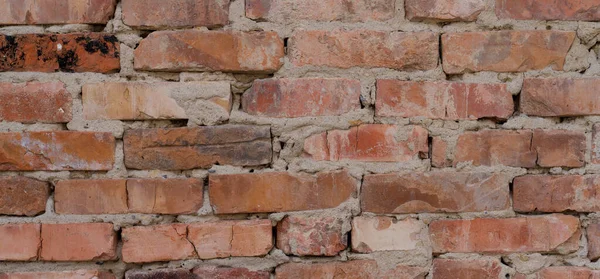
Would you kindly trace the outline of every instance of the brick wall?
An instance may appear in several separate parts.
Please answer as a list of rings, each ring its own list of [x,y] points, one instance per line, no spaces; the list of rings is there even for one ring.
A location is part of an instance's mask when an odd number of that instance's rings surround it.
[[[291,278],[518,279],[600,278],[600,169],[600,15],[600,2],[588,0],[165,0],[0,0],[0,278],[105,279],[215,278],[284,279]]]

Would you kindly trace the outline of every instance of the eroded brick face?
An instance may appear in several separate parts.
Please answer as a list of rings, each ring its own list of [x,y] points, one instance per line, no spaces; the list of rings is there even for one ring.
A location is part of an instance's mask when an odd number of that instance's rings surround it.
[[[4,8],[0,14],[0,25],[21,25],[44,24],[77,24],[81,23],[94,24],[106,24],[111,17],[112,19],[115,9],[117,0],[47,0],[43,1],[29,0],[16,1],[12,0],[0,0],[0,6]]]
[[[187,0],[183,1],[171,0],[127,0],[122,1],[123,21],[126,25],[143,29],[156,29],[174,27],[180,28],[185,27],[194,27],[198,26],[215,27],[226,25],[228,23],[229,7],[230,0]]]
[[[72,118],[72,96],[67,92],[63,83],[59,82],[31,82],[23,84],[0,83],[0,98],[2,98],[2,103],[0,103],[0,120],[15,122],[33,123],[37,122],[46,123],[62,123],[69,122]]]
[[[396,12],[395,7],[395,1],[391,0],[375,0],[352,2],[341,0],[304,0],[300,1],[288,0],[249,0],[245,2],[245,11],[246,17],[257,20],[287,23],[295,21],[312,20],[322,22],[332,21],[353,22],[378,21],[384,21],[393,18]]]

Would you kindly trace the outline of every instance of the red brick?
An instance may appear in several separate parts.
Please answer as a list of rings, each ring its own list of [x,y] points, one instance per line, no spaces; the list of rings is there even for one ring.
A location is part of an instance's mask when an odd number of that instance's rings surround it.
[[[427,272],[424,268],[399,265],[394,268],[383,267],[379,267],[377,262],[369,260],[354,260],[356,261],[316,263],[311,264],[303,263],[288,263],[281,265],[276,268],[276,279],[307,279],[320,278],[343,279],[361,278],[362,279],[424,279]]]
[[[37,259],[39,250],[41,248],[40,231],[40,224],[9,224],[7,225],[0,225],[0,261],[31,261]],[[3,279],[2,274],[0,274],[0,278]]]
[[[128,203],[130,212],[156,214],[194,214],[203,206],[203,181],[199,179],[190,178],[188,179],[131,179],[127,180]]]
[[[270,117],[285,118],[316,116],[325,116],[340,115],[351,111],[360,109],[360,100],[361,86],[359,80],[341,79],[303,78],[305,79],[276,79],[256,80],[251,88],[245,92],[242,98],[242,107],[243,111],[249,114]]]
[[[115,148],[115,140],[111,133],[63,131],[53,132],[28,132],[18,133],[14,132],[0,133],[0,170],[4,171],[11,170],[27,171],[38,170],[50,170],[54,171],[65,170],[109,170],[113,168]]]
[[[568,52],[575,38],[575,32],[565,31],[502,31],[455,33],[447,33],[442,35],[442,54],[444,71],[449,74],[458,74],[468,72],[486,71],[503,72],[520,72],[543,69],[549,66],[556,70],[562,70]]]
[[[374,217],[365,217],[359,216],[353,218],[352,227],[352,250],[361,253],[370,253],[374,251],[407,251],[416,250],[421,242],[425,242],[420,233],[426,230],[426,225],[415,219],[407,219],[399,221],[391,217],[380,216]]]
[[[59,214],[77,214],[81,215],[90,214],[122,214],[128,212],[127,197],[126,180],[122,179],[117,179],[113,180],[62,180],[56,183],[55,188],[55,211]]]
[[[367,2],[361,1],[347,2],[340,0],[246,0],[245,5],[245,12],[247,17],[252,19],[266,21],[286,23],[293,21],[310,20],[324,22],[336,21],[349,22],[384,21],[393,18],[395,14],[395,0],[371,0]]]
[[[107,271],[89,270],[77,270],[73,271],[62,271],[34,272],[10,273],[0,273],[0,279],[41,279],[39,278],[48,279],[115,279],[116,277],[111,273]]]
[[[433,137],[431,147],[432,152],[431,153],[431,166],[440,168],[447,167],[451,165],[448,161],[447,156],[448,144],[445,140],[440,137]]]
[[[473,278],[484,279],[488,279],[509,278],[510,275],[504,271],[500,262],[496,260],[487,260],[467,259],[463,260],[455,259],[433,259],[433,279],[469,279]]]
[[[595,164],[600,164],[600,123],[597,123],[593,125],[592,134],[592,143],[591,158],[591,162]]]
[[[434,119],[454,120],[488,118],[507,119],[514,113],[514,105],[511,93],[507,89],[505,84],[488,84],[466,83],[439,81],[429,82],[390,80],[377,80],[376,116],[407,117],[423,117]]]
[[[253,32],[219,31],[186,30],[184,31],[164,31],[154,32],[140,42],[135,51],[134,66],[136,70],[161,71],[210,71],[233,72],[260,72],[264,73],[275,72],[281,67],[284,54],[283,40],[274,32]]]
[[[343,223],[343,219],[327,216],[328,217],[288,216],[277,224],[277,247],[285,253],[300,256],[335,256],[347,247],[347,237],[343,231],[342,227]]]
[[[341,68],[363,67],[368,68],[388,68],[409,71],[435,69],[438,64],[439,53],[438,49],[439,45],[438,35],[434,33],[423,32],[419,33],[377,31],[365,30],[354,30],[350,31],[340,30],[329,31],[315,30],[308,31],[300,30],[292,35],[288,49],[290,60],[295,66],[325,66]]]
[[[193,273],[197,276],[199,276],[194,278],[201,279],[205,278],[208,279],[270,279],[270,273],[266,271],[251,271],[245,268],[231,268],[225,267],[205,266],[203,267],[198,267],[194,268]]]
[[[586,232],[588,244],[588,252],[587,257],[592,261],[594,261],[600,258],[600,223],[592,223],[587,226]]]
[[[79,224],[43,224],[41,232],[42,246],[40,255],[40,259],[44,261],[100,261],[115,260],[117,257],[116,251],[117,241],[117,237],[112,224],[108,223],[81,223]]]
[[[387,174],[365,175],[361,193],[361,206],[363,211],[384,214],[416,213],[429,212],[474,212],[507,210],[510,206],[509,180],[504,175],[485,173],[474,173],[442,172],[437,172],[402,174]]]
[[[521,20],[568,20],[595,21],[600,20],[600,3],[594,0],[564,0],[560,1],[548,0],[496,0],[496,15],[500,18],[507,18]]]
[[[298,211],[334,208],[346,201],[356,192],[356,181],[345,171],[338,172],[325,172],[314,175],[299,174],[295,175],[284,172],[212,175],[209,176],[209,194],[212,207],[216,214]]]
[[[250,221],[224,221],[200,223],[193,223],[188,226],[188,239],[194,245],[200,259],[210,259],[217,258],[262,256],[267,254],[273,246],[273,232],[270,220],[252,220]]]
[[[272,155],[271,137],[269,127],[236,125],[226,125],[224,126],[208,126],[192,128],[154,129],[129,130],[125,132],[124,141],[125,164],[127,168],[138,169],[182,170],[200,168],[209,168],[214,164],[244,166],[256,166],[270,163]]]
[[[229,0],[130,0],[123,0],[122,3],[123,22],[127,25],[144,29],[176,28],[202,26],[214,28],[228,24],[229,8]]]
[[[127,263],[139,263],[165,261],[182,260],[196,257],[196,253],[192,244],[187,238],[187,225],[183,224],[167,224],[169,225],[143,226],[124,228],[121,233],[123,241],[122,254],[122,260]]]
[[[581,234],[579,227],[579,219],[574,216],[555,214],[543,216],[500,219],[449,220],[434,221],[430,224],[429,229],[433,252],[437,254],[444,253],[498,253],[502,254],[527,252],[560,253],[570,253],[579,249],[579,241]]]
[[[514,178],[513,184],[513,206],[515,211],[524,212],[561,212],[566,211],[591,212],[600,211],[600,199],[596,196],[596,192],[600,190],[600,176],[594,175],[585,176],[579,175],[566,175],[562,176],[544,175],[527,175]]]
[[[600,94],[597,93],[597,89],[600,84],[600,79],[589,78],[583,79],[561,78],[542,79],[534,78],[529,78],[524,80],[523,87],[521,94],[520,109],[522,113],[532,116],[575,116],[596,115],[600,115]]]
[[[600,271],[596,270],[592,270],[587,268],[582,267],[570,266],[550,266],[552,267],[547,267],[535,273],[534,276],[535,279],[567,279],[600,279]]]
[[[586,138],[584,133],[580,132],[557,130],[552,131],[534,130],[532,144],[537,153],[537,164],[542,167],[554,167],[558,166],[565,167],[583,167],[585,164]]]
[[[483,166],[503,165],[507,166],[532,168],[536,166],[537,156],[536,150],[532,145],[533,132],[528,130],[519,131],[505,130],[484,130],[477,132],[467,132],[459,136],[454,154],[454,166],[463,162],[470,162],[476,166],[485,165]]]
[[[63,83],[59,82],[29,82],[27,83],[0,83],[0,97],[2,101],[0,104],[0,120],[17,122],[30,123],[40,122],[43,123],[63,123],[71,121],[72,117],[72,96],[67,92]]]
[[[39,214],[45,212],[46,204],[50,191],[48,183],[24,177],[5,177],[0,179],[0,214],[5,215],[19,215],[34,216]]]
[[[459,21],[475,21],[480,13],[486,9],[486,2],[482,0],[406,0],[405,3],[406,18],[412,21],[442,21],[446,22]]]
[[[22,0],[18,1],[8,0],[0,0],[0,6],[4,8],[0,15],[0,25],[63,24],[106,24],[113,15],[115,10],[116,0],[46,0],[42,1],[34,0]]]
[[[158,269],[149,271],[143,270],[128,270],[125,274],[125,279],[201,279],[196,276],[188,269],[169,269],[165,268],[163,269]]]
[[[361,161],[384,162],[403,162],[413,160],[417,158],[426,158],[428,153],[428,131],[420,126],[412,126],[405,128],[393,125],[379,124],[367,124],[353,127],[349,130],[333,130],[323,133],[314,135],[306,139],[304,145],[304,151],[308,157],[320,161]]]
[[[176,119],[188,119],[195,124],[214,124],[229,119],[231,107],[231,94],[230,84],[226,82],[188,82],[184,83],[166,82],[154,83],[132,82],[120,82],[118,83],[107,83],[85,84],[82,89],[83,112],[85,119],[92,120],[114,119],[119,120]],[[203,117],[202,113],[211,114]]]
[[[118,71],[120,67],[120,44],[115,36],[107,33],[72,33],[68,34],[29,34],[9,36],[0,34],[0,49],[4,54],[0,62],[0,72],[6,71],[29,72],[90,72],[109,73]]]

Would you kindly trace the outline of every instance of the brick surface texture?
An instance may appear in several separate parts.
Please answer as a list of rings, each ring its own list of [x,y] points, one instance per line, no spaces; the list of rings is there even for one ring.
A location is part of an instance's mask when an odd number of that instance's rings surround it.
[[[0,279],[585,279],[600,279],[600,0],[0,0]]]

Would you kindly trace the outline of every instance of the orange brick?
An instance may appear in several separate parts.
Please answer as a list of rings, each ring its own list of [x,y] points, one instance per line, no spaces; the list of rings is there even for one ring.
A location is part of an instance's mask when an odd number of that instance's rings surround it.
[[[600,176],[594,175],[588,175],[584,176],[580,175],[526,175],[517,177],[513,181],[513,206],[515,211],[522,212],[560,212],[567,211],[590,212],[600,211],[600,201],[595,192],[600,190]]]
[[[395,267],[379,267],[376,261],[366,260],[354,260],[356,261],[338,262],[314,263],[310,264],[306,263],[288,263],[281,265],[276,268],[276,279],[292,279],[337,278],[343,279],[358,278],[371,279],[382,278],[389,279],[393,278],[402,279],[424,279],[427,272],[424,268],[399,265]]]
[[[211,27],[217,27],[225,25],[229,22],[228,18],[229,14],[229,0],[128,0],[122,0],[123,22],[127,25],[144,29],[176,28],[202,26]]]
[[[181,260],[197,257],[194,247],[187,237],[187,225],[183,224],[167,224],[169,225],[143,226],[130,227],[122,229],[122,237],[123,241],[122,256],[123,261],[127,263],[140,263],[164,261]]]
[[[56,183],[55,188],[55,211],[59,214],[78,214],[82,215],[89,214],[118,214],[127,213],[128,209],[127,202],[127,196],[126,181],[122,179],[117,179],[113,180],[62,180]]]
[[[45,123],[63,123],[71,121],[72,117],[72,98],[69,92],[67,92],[64,84],[60,82],[30,82],[26,83],[0,83],[0,97],[3,101],[0,104],[0,120],[17,122],[30,123],[40,122]]]
[[[487,279],[508,278],[511,276],[504,271],[503,272],[502,264],[496,260],[482,260],[472,259],[466,260],[444,259],[433,259],[433,278],[440,279],[472,279],[470,278]]]
[[[600,20],[600,3],[594,0],[564,0],[560,1],[548,0],[496,0],[496,15],[500,18],[508,18],[522,20],[570,20],[593,21]]]
[[[520,111],[525,114],[532,116],[543,116],[548,117],[552,116],[556,117],[595,115],[600,114],[600,101],[597,89],[600,84],[600,79],[592,78],[579,79],[567,78],[551,78],[547,79],[529,78],[524,80],[523,87],[521,92]]]
[[[113,15],[115,10],[117,0],[46,0],[42,1],[34,0],[22,0],[18,1],[4,0],[0,0],[0,6],[4,8],[0,13],[0,25],[37,24],[106,24]]]
[[[44,272],[33,272],[11,273],[0,273],[0,278],[5,279],[41,279],[39,278],[48,279],[115,279],[116,277],[111,273],[106,271],[90,270],[77,270],[73,271],[62,271],[50,272],[52,271]]]
[[[0,179],[0,214],[7,215],[19,215],[34,216],[39,214],[45,212],[47,200],[50,194],[50,188],[47,182],[44,182],[33,179],[22,177],[5,177]]]
[[[189,179],[129,179],[127,183],[128,203],[130,212],[157,214],[194,214],[203,206],[203,181],[198,179],[191,178]]]
[[[335,256],[347,247],[347,235],[342,231],[343,219],[330,216],[287,216],[277,224],[277,247],[287,254],[302,256]]]
[[[486,6],[485,0],[406,0],[405,3],[406,18],[412,21],[421,21],[425,20],[430,21],[442,21],[446,22],[459,21],[475,21],[480,13],[485,10]]]
[[[393,18],[396,10],[394,0],[370,0],[366,2],[357,1],[353,2],[346,2],[338,0],[247,0],[245,4],[246,17],[257,20],[286,23],[296,21],[307,20],[311,20],[323,22],[335,21],[350,22],[383,21]]]
[[[77,224],[43,224],[41,232],[42,246],[40,255],[40,259],[44,261],[102,261],[115,260],[117,257],[116,251],[117,241],[117,235],[113,229],[113,225],[109,223],[81,223]]]
[[[10,224],[8,225],[0,225],[0,261],[30,261],[38,259],[38,253],[41,247],[40,230],[40,224]],[[1,274],[0,273],[0,278],[3,278]]]

